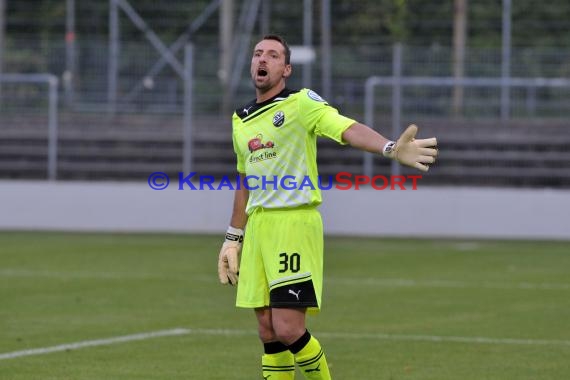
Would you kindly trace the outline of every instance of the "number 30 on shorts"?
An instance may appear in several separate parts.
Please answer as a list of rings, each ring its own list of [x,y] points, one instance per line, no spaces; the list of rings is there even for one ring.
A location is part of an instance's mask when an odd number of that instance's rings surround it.
[[[289,270],[293,273],[297,273],[300,269],[300,262],[301,258],[300,254],[295,252],[290,255],[284,252],[279,254],[281,267],[278,273],[283,273],[289,271]]]

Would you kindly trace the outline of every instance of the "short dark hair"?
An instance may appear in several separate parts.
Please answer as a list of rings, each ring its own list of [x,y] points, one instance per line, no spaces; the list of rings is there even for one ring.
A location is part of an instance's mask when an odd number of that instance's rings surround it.
[[[285,64],[290,64],[291,55],[291,51],[289,46],[284,38],[278,35],[274,34],[268,34],[263,37],[262,40],[274,40],[279,42],[283,45],[285,52]]]

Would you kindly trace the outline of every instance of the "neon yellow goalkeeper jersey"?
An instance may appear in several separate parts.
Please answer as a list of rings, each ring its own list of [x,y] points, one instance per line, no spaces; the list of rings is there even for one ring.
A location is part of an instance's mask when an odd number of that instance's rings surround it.
[[[315,92],[308,89],[297,91],[285,89],[275,97],[257,105],[255,100],[236,110],[233,116],[233,144],[237,159],[237,172],[247,175],[241,182],[249,189],[249,199],[246,211],[249,215],[255,207],[269,208],[285,208],[320,204],[322,200],[320,191],[316,158],[316,136],[324,136],[343,144],[342,133],[356,121],[341,115]]]

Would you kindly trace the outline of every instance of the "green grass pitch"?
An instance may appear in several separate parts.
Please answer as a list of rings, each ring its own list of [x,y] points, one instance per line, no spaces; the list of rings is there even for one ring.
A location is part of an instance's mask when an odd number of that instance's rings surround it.
[[[234,289],[217,283],[216,264],[222,237],[162,234],[95,234],[28,232],[0,232],[0,380],[191,379],[207,380],[224,379],[260,379],[260,356],[263,350],[257,339],[255,320],[252,311],[234,308]],[[324,344],[333,378],[343,380],[415,379],[428,380],[505,380],[570,379],[570,244],[566,242],[538,242],[352,238],[326,237],[324,306],[321,315],[308,317],[309,330]],[[185,329],[180,335],[157,337],[10,358],[5,355],[26,350],[175,329]]]

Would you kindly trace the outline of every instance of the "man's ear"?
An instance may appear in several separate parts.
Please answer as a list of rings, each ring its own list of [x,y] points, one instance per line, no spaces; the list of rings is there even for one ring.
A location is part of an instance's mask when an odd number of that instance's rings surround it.
[[[287,64],[285,67],[285,69],[283,75],[284,78],[288,78],[291,74],[292,72],[292,68],[291,64]]]

